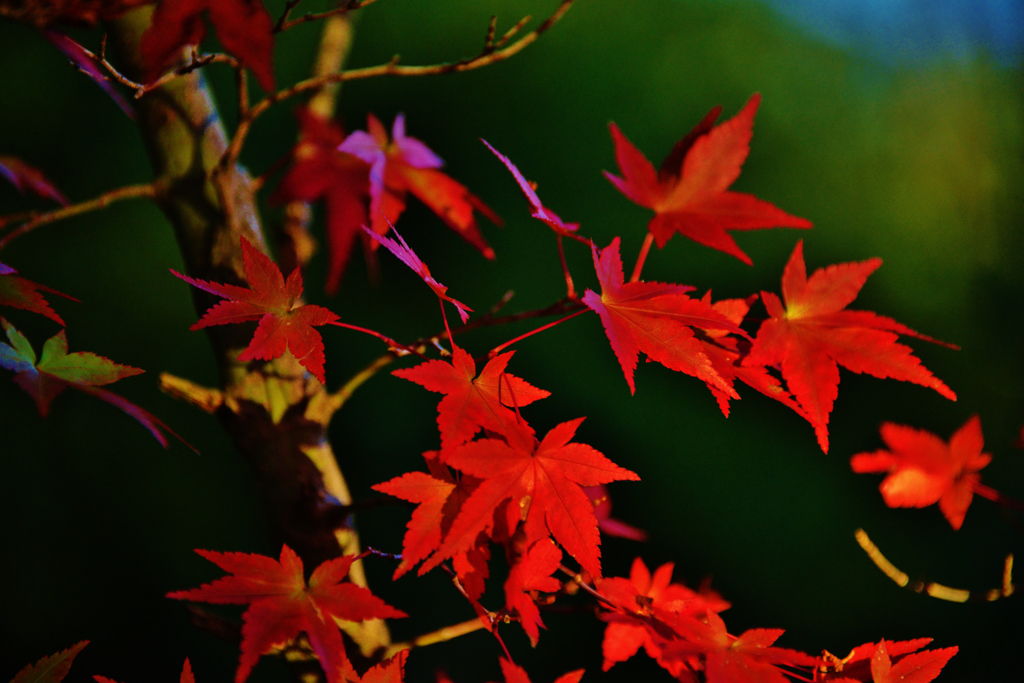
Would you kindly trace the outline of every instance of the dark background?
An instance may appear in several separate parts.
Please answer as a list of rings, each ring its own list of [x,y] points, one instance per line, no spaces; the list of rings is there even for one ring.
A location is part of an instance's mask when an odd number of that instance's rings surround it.
[[[961,530],[953,533],[937,509],[889,510],[876,490],[880,477],[851,474],[849,456],[881,446],[877,426],[886,419],[949,435],[973,414],[980,414],[992,462],[983,480],[1011,496],[1024,497],[1023,454],[1011,446],[1024,422],[1024,277],[1021,273],[1022,167],[1021,8],[1013,3],[800,3],[713,2],[581,0],[555,29],[510,61],[471,73],[416,79],[379,79],[345,85],[339,110],[348,130],[362,128],[368,111],[389,122],[405,111],[409,130],[448,161],[448,170],[506,218],[506,228],[483,227],[499,259],[489,264],[414,200],[398,226],[452,295],[483,311],[510,288],[517,292],[509,311],[543,306],[564,294],[553,239],[532,218],[510,176],[476,139],[484,136],[538,183],[543,201],[602,245],[621,234],[627,265],[636,255],[650,214],[619,195],[599,173],[615,166],[606,124],[612,120],[656,163],[715,104],[730,118],[754,91],[763,94],[750,155],[735,189],[751,192],[815,223],[813,231],[774,230],[737,234],[755,267],[677,237],[648,260],[644,278],[713,287],[716,299],[778,289],[781,271],[798,238],[804,238],[808,268],[878,256],[885,261],[854,303],[961,346],[960,352],[912,341],[925,365],[959,394],[955,404],[919,386],[844,372],[830,427],[831,452],[820,453],[810,426],[792,412],[744,387],[727,420],[699,380],[641,363],[633,398],[596,317],[587,315],[521,344],[509,370],[554,394],[525,414],[542,433],[559,422],[586,415],[579,437],[644,479],[611,486],[616,516],[650,531],[649,543],[604,540],[605,573],[623,575],[638,553],[653,567],[674,560],[677,577],[695,585],[705,577],[735,606],[723,615],[733,633],[756,627],[786,628],[780,646],[843,653],[865,641],[933,636],[937,647],[961,646],[941,681],[1009,680],[1018,675],[1023,624],[1018,598],[994,604],[950,604],[899,589],[875,568],[852,538],[862,526],[901,569],[954,586],[981,590],[998,586],[1003,556],[1020,549],[1019,518],[976,499]],[[175,680],[187,655],[201,683],[232,678],[238,651],[192,629],[180,604],[161,596],[220,576],[193,548],[279,553],[271,543],[252,476],[213,419],[158,393],[155,379],[161,370],[213,385],[217,373],[204,336],[186,329],[196,319],[187,286],[166,272],[181,265],[171,230],[159,210],[139,200],[47,227],[15,243],[1,256],[25,276],[80,298],[81,305],[56,298],[73,350],[89,350],[149,371],[114,387],[168,422],[203,453],[199,456],[176,443],[165,453],[138,424],[107,405],[69,391],[44,421],[15,384],[0,381],[0,580],[3,586],[0,681],[37,658],[90,638],[68,681],[84,681],[95,672],[128,683]],[[152,176],[136,131],[106,96],[29,28],[0,22],[0,150],[40,167],[76,202]],[[358,501],[373,495],[368,486],[421,466],[420,452],[437,447],[435,395],[384,373],[365,385],[331,425],[335,448]],[[476,53],[491,13],[502,31],[523,15],[547,16],[556,2],[384,0],[360,12],[350,67],[380,63],[398,52],[408,64],[432,63]],[[409,270],[382,252],[382,283],[372,288],[357,254],[338,299],[323,298],[323,256],[305,273],[309,297],[356,323],[405,340],[436,331],[440,323],[432,295]],[[601,624],[586,614],[551,614],[535,651],[516,625],[503,629],[509,648],[537,683],[585,666],[588,680],[669,680],[644,655],[600,674]],[[390,582],[390,563],[369,561],[373,590],[415,617],[393,627],[398,640],[473,616],[440,575]],[[446,667],[457,683],[499,679],[497,647],[483,632],[411,654],[408,680],[431,680],[434,667]],[[242,159],[258,174],[288,151],[296,132],[287,103],[258,121]],[[328,386],[334,389],[382,350],[375,341],[337,329],[326,331]],[[283,35],[274,53],[277,78],[285,85],[306,75],[317,39],[314,24]],[[358,521],[366,543],[397,552],[409,510],[399,506],[365,512]],[[39,316],[4,311],[38,348],[58,328]],[[477,355],[530,327],[482,331],[463,342]],[[571,266],[580,287],[596,287],[586,248],[569,244]],[[0,214],[42,205],[0,186]],[[207,70],[222,103],[231,101],[231,75],[217,65]],[[250,680],[282,680],[283,666],[265,658]],[[73,35],[95,49],[100,31],[78,30]]]

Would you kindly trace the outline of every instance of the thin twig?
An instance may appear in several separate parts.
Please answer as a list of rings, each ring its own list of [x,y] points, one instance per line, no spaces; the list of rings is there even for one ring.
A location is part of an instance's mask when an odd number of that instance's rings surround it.
[[[575,0],[563,0],[558,9],[535,29],[502,49],[489,52],[485,50],[473,57],[452,62],[423,66],[400,66],[396,57],[387,63],[375,66],[348,70],[306,79],[266,97],[251,108],[248,118],[241,119],[233,137],[220,163],[221,167],[230,167],[237,158],[254,120],[275,104],[300,94],[320,88],[327,84],[384,76],[413,77],[461,72],[480,68],[508,59],[534,42],[560,20]]]
[[[558,570],[569,576],[571,581],[577,585],[586,592],[607,605],[615,606],[613,602],[601,594],[595,589],[585,582],[580,574],[571,570],[563,565],[559,565]]]
[[[449,641],[461,636],[487,628],[479,617],[459,623],[444,627],[429,633],[423,634],[407,642],[395,643],[388,647],[384,652],[383,659],[387,659],[404,650],[409,650],[430,645]]]
[[[972,490],[979,495],[999,505],[1024,513],[1024,502],[1015,499],[1005,495],[995,489],[975,481],[972,485]]]
[[[240,68],[240,62],[230,55],[218,53],[199,55],[194,49],[189,62],[164,74],[152,82],[144,84],[132,80],[123,75],[106,58],[106,45],[107,37],[105,33],[101,40],[100,51],[97,55],[83,48],[86,53],[107,71],[115,81],[135,91],[133,97],[137,100],[147,93],[160,87],[174,79],[213,63],[226,63],[236,68]]]
[[[639,254],[631,277],[629,281],[631,283],[635,283],[639,281],[645,261],[647,257],[651,247],[654,242],[654,235],[652,232],[648,232]]]
[[[290,29],[297,25],[322,19],[360,9],[368,5],[373,4],[377,0],[350,0],[345,4],[328,11],[317,13],[308,13],[294,20],[288,20],[288,16],[291,11],[301,0],[288,0],[286,6],[286,10],[273,29],[275,33],[285,31]]]
[[[488,357],[492,358],[508,347],[524,339],[551,328],[580,315],[588,311],[588,308],[584,308],[562,318],[542,326],[519,336],[494,348],[488,353]]]
[[[69,205],[53,211],[38,214],[0,238],[0,251],[13,240],[43,225],[91,211],[102,209],[115,202],[128,199],[144,197],[155,198],[159,193],[158,182],[128,186],[107,192],[92,199],[77,204]]]

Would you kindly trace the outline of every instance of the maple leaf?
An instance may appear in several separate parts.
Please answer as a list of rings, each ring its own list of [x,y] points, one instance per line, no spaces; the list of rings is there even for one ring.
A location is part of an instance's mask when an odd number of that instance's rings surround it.
[[[741,362],[744,356],[742,343],[749,349],[749,343],[720,330],[704,330],[700,336],[703,350],[711,362],[713,368],[731,388],[738,379],[761,393],[782,403],[804,417],[803,410],[782,387],[781,383],[762,366],[744,366]],[[741,324],[749,309],[755,294],[749,300],[739,299],[725,299],[712,304],[710,289],[700,301],[709,305],[737,326]],[[729,416],[729,395],[715,386],[710,387],[725,417]]]
[[[958,651],[958,647],[953,647],[915,652],[931,642],[932,638],[922,638],[909,641],[881,641],[877,643],[867,643],[857,647],[841,660],[829,655],[835,663],[826,661],[825,673],[814,679],[829,683],[928,683],[937,677],[945,665]],[[833,671],[827,670],[834,667]]]
[[[68,205],[69,201],[46,177],[41,171],[12,156],[0,155],[0,176],[4,177],[22,193],[30,191],[43,198],[50,199],[62,205]]]
[[[46,292],[58,295],[73,301],[78,300],[54,289],[50,288],[17,275],[14,269],[0,262],[0,305],[8,306],[41,314],[62,325],[66,324],[52,308],[40,292]]]
[[[545,628],[535,601],[527,592],[536,591],[551,593],[561,590],[562,582],[552,576],[558,569],[562,560],[562,551],[548,538],[543,538],[532,545],[512,567],[504,585],[507,608],[516,610],[520,623],[529,638],[532,645],[536,646],[539,636],[538,626]]]
[[[437,421],[440,429],[442,451],[468,442],[481,428],[503,436],[506,432],[506,424],[517,419],[516,414],[508,408],[521,407],[550,396],[550,392],[535,387],[523,380],[504,371],[515,351],[503,353],[491,359],[477,378],[475,361],[469,353],[457,346],[453,348],[451,362],[432,360],[410,368],[393,371],[393,375],[419,384],[431,391],[446,394],[439,404]]]
[[[337,294],[356,237],[367,220],[366,202],[369,195],[369,166],[359,158],[337,149],[346,136],[335,122],[321,118],[305,106],[295,111],[300,125],[300,139],[292,153],[292,164],[270,198],[272,203],[295,201],[311,202],[323,199],[326,211],[326,232],[329,256],[325,290],[330,294]]]
[[[531,683],[530,679],[524,669],[523,669],[504,657],[500,657],[499,661],[505,681],[505,683]],[[584,669],[579,669],[564,674],[555,679],[554,683],[579,683],[584,673]]]
[[[462,504],[479,484],[479,480],[466,474],[457,481],[446,466],[440,462],[437,451],[424,453],[429,472],[410,472],[370,488],[418,505],[409,520],[403,542],[402,559],[392,578],[397,579],[439,547],[444,534],[448,531]],[[488,571],[489,550],[486,544],[486,536],[481,535],[476,544],[453,558],[454,569],[471,599],[476,600],[482,595]],[[420,576],[426,571],[421,568]]]
[[[701,244],[727,253],[750,265],[752,261],[739,247],[727,230],[748,230],[775,227],[809,228],[813,225],[805,219],[790,215],[771,204],[748,194],[727,190],[739,175],[741,166],[748,155],[754,117],[761,99],[759,94],[754,94],[734,118],[714,127],[722,107],[716,107],[686,136],[676,145],[657,173],[649,161],[620,131],[614,123],[610,124],[617,162],[623,178],[604,172],[616,188],[632,201],[657,213],[647,226],[659,247],[664,247],[673,234],[679,233]]]
[[[271,360],[290,351],[300,364],[321,382],[325,382],[324,366],[325,358],[322,338],[314,328],[338,320],[339,316],[323,307],[314,305],[295,305],[303,290],[302,275],[297,267],[285,281],[279,268],[272,260],[242,237],[241,242],[244,272],[251,288],[209,282],[184,275],[172,270],[172,274],[200,289],[227,299],[212,306],[190,329],[194,331],[208,326],[260,320],[251,343],[238,356],[238,361]]]
[[[566,223],[555,213],[543,205],[536,193],[535,188],[522,174],[516,166],[505,156],[499,152],[485,140],[480,139],[490,151],[496,155],[513,175],[523,193],[533,208],[532,217],[542,221],[548,225],[558,234],[564,235],[576,232],[579,227],[579,223]]]
[[[529,427],[513,423],[507,423],[507,439],[481,439],[442,453],[442,458],[447,464],[483,481],[463,504],[440,549],[425,565],[426,570],[435,566],[443,559],[469,547],[481,532],[489,530],[494,522],[494,512],[500,503],[509,499],[505,522],[513,530],[521,519],[525,522],[526,541],[530,544],[550,535],[593,576],[600,576],[600,540],[593,506],[582,488],[618,480],[640,480],[637,474],[616,465],[591,446],[570,442],[584,417],[557,425],[538,443]]]
[[[35,664],[26,665],[17,673],[10,683],[60,683],[66,676],[76,655],[87,645],[90,641],[80,641],[66,650],[40,658]]]
[[[818,660],[801,652],[771,646],[785,632],[780,629],[749,629],[738,637],[728,634],[723,620],[713,611],[708,610],[705,621],[683,614],[673,621],[672,626],[680,638],[666,643],[663,648],[663,656],[667,659],[679,658],[684,661],[695,655],[702,657],[706,683],[789,683],[778,665],[795,666],[813,666]]]
[[[619,520],[611,517],[612,503],[605,484],[591,487],[583,487],[594,507],[594,511],[601,532],[608,535],[638,541],[643,541],[647,539],[647,533],[644,531]]]
[[[180,676],[179,683],[195,683],[195,681],[190,662],[187,657],[184,662],[183,668]],[[94,675],[93,678],[97,683],[116,683],[116,681],[106,677],[98,675]]]
[[[236,683],[244,682],[261,655],[305,632],[327,676],[328,683],[342,683],[347,659],[337,621],[360,621],[375,618],[405,618],[404,613],[389,606],[365,588],[343,582],[357,556],[351,555],[328,560],[314,570],[307,584],[304,577],[302,560],[285,544],[279,560],[256,554],[196,550],[197,553],[231,574],[199,588],[169,593],[168,598],[223,604],[249,604],[243,618],[240,664],[235,677]]]
[[[393,254],[420,276],[439,298],[453,304],[457,309],[463,324],[468,320],[468,313],[473,310],[447,295],[447,287],[439,283],[431,275],[429,269],[419,258],[400,234],[392,228],[398,242],[374,232],[365,226],[363,226],[364,233],[377,243],[383,245]]]
[[[404,114],[398,114],[393,123],[391,141],[380,121],[370,113],[367,123],[367,130],[350,133],[338,150],[357,156],[370,165],[370,227],[375,234],[384,235],[404,211],[406,193],[410,192],[424,203],[450,227],[489,259],[494,259],[494,252],[488,245],[478,227],[473,212],[477,210],[495,224],[501,226],[503,221],[483,202],[468,191],[466,187],[438,170],[444,164],[443,160],[418,139],[406,135]]]
[[[71,387],[107,402],[124,411],[146,427],[165,449],[169,446],[164,430],[190,448],[195,449],[155,416],[127,400],[107,390],[98,388],[127,377],[144,373],[142,369],[116,363],[104,357],[88,352],[68,353],[68,345],[64,329],[45,342],[39,359],[26,338],[6,320],[0,316],[0,325],[5,331],[10,344],[0,343],[0,366],[15,373],[13,381],[34,399],[41,416],[47,416],[53,400],[67,388]]]
[[[701,343],[695,336],[692,328],[715,329],[744,334],[742,330],[721,313],[702,301],[686,296],[694,288],[682,285],[641,282],[625,283],[619,249],[619,238],[615,237],[606,249],[599,251],[592,246],[594,264],[603,291],[600,296],[588,288],[582,298],[582,302],[598,314],[632,393],[635,389],[633,376],[640,351],[670,369],[680,371],[703,380],[711,389],[737,399],[739,394],[715,370]]]
[[[991,455],[982,452],[983,440],[979,416],[975,415],[952,435],[948,443],[930,432],[887,422],[881,426],[881,436],[887,447],[871,453],[860,453],[851,458],[851,468],[858,473],[887,472],[887,476],[880,485],[880,490],[887,505],[891,507],[925,507],[936,503],[955,531],[961,527],[975,490],[982,477],[977,473],[991,461]]]
[[[643,646],[652,659],[661,660],[660,648],[648,631],[644,617],[662,612],[702,616],[709,610],[717,613],[729,608],[730,604],[712,590],[694,591],[682,584],[672,583],[673,563],[666,563],[656,569],[653,576],[641,558],[636,557],[632,565],[629,578],[611,577],[599,580],[595,586],[603,596],[623,611],[605,614],[602,618],[608,622],[603,638],[602,649],[604,660],[602,668],[606,672],[615,664],[629,659]]]
[[[911,382],[933,389],[946,398],[956,401],[956,394],[923,366],[910,347],[897,343],[898,335],[914,336],[929,341],[936,341],[893,320],[868,311],[844,310],[856,297],[869,275],[881,265],[881,259],[874,258],[858,263],[837,264],[816,271],[807,278],[801,241],[798,241],[781,278],[785,308],[775,293],[762,292],[761,296],[770,317],[760,325],[750,354],[743,365],[778,365],[789,390],[814,428],[822,451],[828,452],[828,421],[838,390],[840,365],[854,372]]]
[[[260,0],[159,0],[150,26],[142,36],[140,48],[147,81],[157,80],[164,68],[172,64],[180,55],[181,49],[188,45],[197,45],[205,35],[205,26],[202,15],[206,11],[225,51],[237,57],[242,65],[251,69],[262,88],[269,93],[275,92],[272,59],[274,21]]]

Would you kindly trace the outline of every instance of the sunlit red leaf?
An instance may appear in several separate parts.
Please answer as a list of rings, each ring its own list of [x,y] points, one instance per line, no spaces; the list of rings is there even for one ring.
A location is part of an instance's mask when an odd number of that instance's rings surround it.
[[[934,341],[893,320],[871,312],[845,310],[856,297],[869,275],[881,265],[880,259],[834,265],[815,271],[808,279],[803,258],[802,241],[798,243],[782,275],[782,290],[785,307],[776,294],[763,292],[761,296],[770,317],[760,325],[751,353],[742,364],[749,366],[762,365],[779,367],[788,388],[813,426],[822,450],[828,452],[828,421],[838,390],[840,365],[854,372],[911,382],[933,389],[953,401],[957,397],[946,385],[923,366],[910,347],[897,343],[900,334]]]
[[[507,607],[514,610],[518,614],[520,623],[530,639],[531,643],[535,646],[539,637],[538,627],[544,627],[538,608],[529,592],[536,591],[551,593],[559,591],[562,586],[562,582],[552,576],[557,571],[562,559],[562,553],[550,539],[544,538],[533,544],[511,568],[504,586]]]
[[[628,199],[657,213],[647,226],[660,248],[677,232],[701,244],[722,251],[750,265],[752,261],[738,246],[728,230],[748,230],[775,227],[809,228],[813,225],[805,219],[789,215],[771,204],[748,194],[727,190],[739,175],[741,166],[748,155],[754,117],[760,102],[760,95],[754,94],[736,117],[714,127],[720,108],[714,109],[693,131],[677,144],[658,172],[640,151],[612,123],[610,127],[621,178],[606,172],[608,178]]]

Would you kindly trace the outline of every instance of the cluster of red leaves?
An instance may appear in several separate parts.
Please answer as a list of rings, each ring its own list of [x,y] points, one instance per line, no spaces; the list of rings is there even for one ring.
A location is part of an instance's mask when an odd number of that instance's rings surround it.
[[[504,683],[532,683],[524,669],[503,657],[499,660],[504,679]],[[582,669],[566,673],[558,677],[553,683],[579,683],[584,673]],[[436,679],[436,683],[453,683],[450,677],[445,672],[438,672]]]
[[[369,619],[406,617],[405,613],[389,606],[366,589],[351,583],[343,583],[356,556],[347,556],[328,560],[316,568],[306,583],[301,559],[285,544],[279,560],[260,555],[240,553],[225,553],[201,550],[196,552],[231,574],[199,588],[169,593],[170,598],[222,604],[249,604],[243,616],[241,655],[235,683],[244,682],[260,656],[304,633],[320,661],[330,683],[359,682],[346,655],[337,621],[360,621]],[[363,683],[387,680],[382,668],[379,675],[362,679]],[[400,670],[403,659],[396,664]]]
[[[822,683],[929,683],[937,677],[945,665],[958,651],[957,647],[918,651],[931,642],[932,638],[922,638],[909,641],[881,641],[877,643],[866,643],[854,649],[843,660],[827,653],[823,655],[815,671],[814,681]]]
[[[955,531],[961,527],[975,491],[981,480],[979,471],[991,462],[991,455],[983,452],[983,438],[979,416],[973,416],[953,434],[948,443],[930,432],[892,423],[884,423],[881,428],[881,436],[887,447],[871,453],[860,453],[851,458],[853,472],[862,473],[884,472],[888,474],[879,488],[886,504],[891,507],[925,507],[936,503]]]
[[[814,681],[836,683],[930,683],[957,651],[956,647],[912,653],[929,643],[932,639],[860,645],[842,660],[826,652],[819,657],[774,646],[775,641],[784,633],[779,629],[750,629],[738,636],[730,635],[718,613],[730,606],[717,593],[705,588],[698,592],[671,581],[672,564],[660,566],[652,576],[643,562],[636,558],[629,579],[615,577],[599,580],[596,586],[605,600],[602,619],[608,622],[603,642],[604,670],[633,656],[642,646],[648,655],[680,681],[691,683],[786,683],[788,676],[804,681],[813,669]]]
[[[329,294],[337,293],[356,238],[361,232],[361,226],[368,225],[374,234],[384,236],[397,221],[406,206],[406,195],[410,192],[425,204],[449,226],[489,259],[495,258],[475,220],[474,211],[478,211],[499,226],[503,223],[496,214],[462,185],[440,171],[443,161],[421,141],[405,134],[404,116],[400,114],[395,118],[390,139],[381,122],[372,114],[368,116],[367,131],[356,131],[347,136],[337,124],[323,119],[304,108],[296,112],[300,122],[300,140],[292,152],[292,164],[272,196],[274,202],[325,200],[328,249],[328,274],[325,287]],[[380,244],[364,233],[363,244],[369,257]]]
[[[474,360],[462,349],[455,346],[452,361],[433,360],[393,373],[445,395],[437,407],[442,450],[426,455],[429,473],[411,472],[373,487],[377,490],[417,504],[403,542],[403,559],[396,572],[396,578],[422,560],[420,575],[451,557],[454,569],[473,601],[483,593],[483,580],[488,576],[489,540],[504,545],[513,563],[505,585],[507,611],[517,615],[531,640],[536,641],[541,620],[531,595],[535,592],[556,592],[562,584],[551,576],[561,564],[562,555],[552,538],[592,576],[600,576],[599,526],[594,506],[585,489],[619,480],[638,480],[637,475],[612,463],[592,447],[571,441],[583,418],[558,425],[539,441],[518,410],[549,394],[504,371],[513,353],[503,353],[490,360],[478,377]],[[482,429],[485,437],[471,440]],[[448,468],[459,471],[458,480]]]

